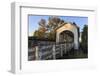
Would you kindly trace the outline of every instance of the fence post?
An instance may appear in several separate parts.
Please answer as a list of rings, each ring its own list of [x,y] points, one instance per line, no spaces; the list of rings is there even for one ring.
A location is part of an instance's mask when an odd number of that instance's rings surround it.
[[[55,47],[56,45],[54,43],[53,48],[53,59],[56,59],[56,51]]]
[[[39,54],[38,50],[39,52],[38,46],[34,47],[36,48],[35,52],[35,56],[36,60],[39,60]]]
[[[63,55],[63,49],[62,51],[63,47],[62,49],[62,44],[60,44],[61,50],[61,58]]]
[[[65,52],[66,54],[67,47],[66,46],[66,42],[65,44]]]

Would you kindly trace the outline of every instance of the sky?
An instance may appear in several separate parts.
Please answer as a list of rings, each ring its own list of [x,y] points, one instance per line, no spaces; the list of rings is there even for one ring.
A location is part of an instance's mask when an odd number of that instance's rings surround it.
[[[37,30],[39,26],[38,23],[41,19],[45,19],[46,21],[47,22],[50,16],[42,15],[29,15],[28,18],[29,23],[28,21],[29,25],[28,23],[29,31],[29,36],[32,36],[35,30]],[[62,19],[66,22],[75,22],[80,29],[81,32],[83,28],[83,27],[85,24],[88,25],[88,17],[72,16],[56,16],[59,17],[61,19]]]

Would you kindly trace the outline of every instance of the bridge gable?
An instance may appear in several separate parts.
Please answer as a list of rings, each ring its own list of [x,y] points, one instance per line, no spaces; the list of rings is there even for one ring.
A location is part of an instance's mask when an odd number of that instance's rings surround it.
[[[71,31],[74,35],[74,43],[75,47],[73,48],[78,49],[79,45],[78,32],[77,26],[70,23],[66,23],[68,24],[65,24],[61,26],[56,29],[56,42],[59,42],[60,40],[60,34],[64,31]]]

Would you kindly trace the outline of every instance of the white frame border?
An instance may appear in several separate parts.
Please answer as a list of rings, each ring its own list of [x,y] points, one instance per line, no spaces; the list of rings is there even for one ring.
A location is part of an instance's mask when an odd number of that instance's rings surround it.
[[[91,11],[95,12],[95,17],[96,15],[96,10],[97,12],[96,8],[92,7],[79,7],[73,6],[75,7],[69,6],[66,7],[68,8],[60,7],[55,7],[57,6],[51,7],[52,6],[48,7],[44,7],[46,6],[44,5],[37,6],[33,4],[23,3],[21,3],[15,2],[11,4],[11,72],[16,73],[21,73],[24,71],[21,70],[21,66],[22,66],[20,55],[21,57],[21,50],[20,52],[21,48],[21,42],[20,44],[21,40],[21,32],[20,34],[21,30],[21,26],[20,28],[21,23],[20,19],[21,21],[20,15],[21,17],[20,11],[21,13],[21,8],[24,7],[29,7],[40,8],[53,9],[68,10],[73,10],[78,11],[78,10],[82,11],[80,10],[85,11]],[[96,24],[96,21],[95,22]],[[97,29],[97,26],[96,27]]]

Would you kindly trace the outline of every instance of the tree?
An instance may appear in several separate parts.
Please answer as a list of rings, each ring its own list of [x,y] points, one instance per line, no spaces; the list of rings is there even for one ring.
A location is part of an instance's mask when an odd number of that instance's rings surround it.
[[[34,37],[38,37],[38,31],[36,30],[33,35]]]
[[[33,36],[39,39],[44,39],[45,37],[45,33],[42,31],[39,30],[35,31]]]
[[[82,42],[85,44],[87,44],[88,36],[88,26],[86,25],[84,25],[82,35]]]
[[[45,27],[46,26],[46,22],[45,19],[41,19],[38,24],[42,27]]]
[[[51,40],[55,40],[56,38],[56,32],[54,30],[49,33],[48,34],[48,39]]]
[[[45,33],[47,31],[47,27],[45,19],[41,19],[38,24],[40,25],[39,29],[37,29],[41,32]]]
[[[61,21],[61,19],[56,16],[50,16],[48,20],[48,26],[50,31],[54,30],[58,25]]]
[[[46,26],[46,22],[45,19],[42,19],[38,22],[39,26],[38,31],[37,29],[34,33],[34,37],[35,36],[40,39],[41,39],[45,38],[45,34],[47,30]]]
[[[48,20],[48,23],[46,25],[46,20],[44,19],[42,19],[38,22],[39,26],[38,30],[36,32],[35,30],[34,36],[36,36],[36,37],[41,39],[42,38],[47,38],[51,40],[55,40],[55,35],[56,31],[55,33],[55,28],[59,26],[57,25],[64,23],[64,20],[62,20],[56,16],[50,16]]]
[[[88,25],[84,25],[81,38],[82,40],[82,44],[81,42],[82,46],[82,47],[85,53],[89,52],[87,51],[88,49]]]

